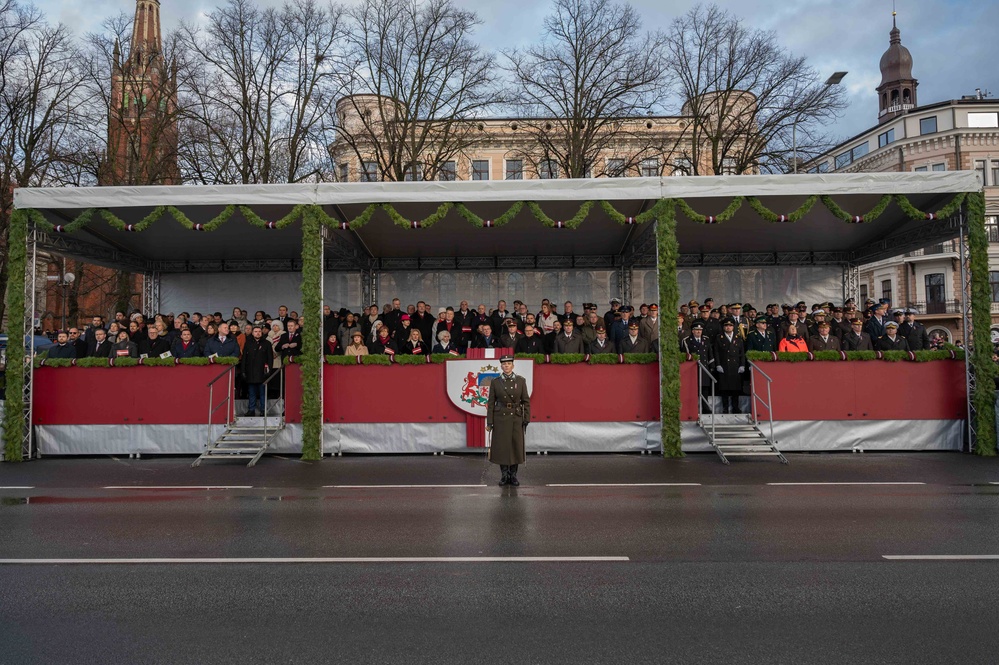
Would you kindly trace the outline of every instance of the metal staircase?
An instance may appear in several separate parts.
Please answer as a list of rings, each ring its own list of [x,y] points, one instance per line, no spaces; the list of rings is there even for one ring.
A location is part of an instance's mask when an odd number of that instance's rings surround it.
[[[198,467],[203,460],[231,459],[248,459],[247,467],[254,466],[267,449],[277,434],[283,427],[283,417],[236,417],[233,423],[227,425],[224,433],[215,440],[199,457],[191,466]]]
[[[710,443],[724,464],[729,464],[730,456],[776,456],[784,465],[789,463],[777,447],[777,442],[773,435],[773,423],[770,394],[770,384],[772,380],[754,364],[750,362],[752,414],[715,414],[718,404],[715,398],[715,378],[708,367],[699,362],[699,405],[698,424],[706,434]],[[766,382],[767,394],[765,401],[757,391],[759,384],[757,374]],[[762,411],[769,425],[768,434],[762,430],[760,418]],[[710,391],[706,390],[706,380],[710,380]]]
[[[271,381],[278,377],[280,396],[284,391],[284,369],[273,370],[263,383],[264,399],[262,417],[235,416],[233,395],[235,366],[231,366],[208,384],[210,396],[207,445],[203,453],[192,463],[192,467],[197,467],[205,460],[219,460],[248,459],[247,468],[255,465],[285,425],[283,399],[270,400],[267,396]],[[213,422],[216,412],[225,407],[225,429],[221,435],[213,439]],[[215,383],[222,379],[226,380],[226,396],[216,403],[214,396]]]

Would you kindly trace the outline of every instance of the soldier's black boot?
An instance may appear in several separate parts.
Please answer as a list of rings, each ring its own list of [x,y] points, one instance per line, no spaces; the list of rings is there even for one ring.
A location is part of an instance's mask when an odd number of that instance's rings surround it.
[[[511,465],[509,468],[510,471],[508,481],[510,485],[515,486],[519,486],[520,484],[516,476],[518,468],[518,465]]]
[[[509,467],[506,465],[500,465],[501,473],[501,477],[498,483],[499,486],[504,486],[508,484],[510,476],[509,471]]]

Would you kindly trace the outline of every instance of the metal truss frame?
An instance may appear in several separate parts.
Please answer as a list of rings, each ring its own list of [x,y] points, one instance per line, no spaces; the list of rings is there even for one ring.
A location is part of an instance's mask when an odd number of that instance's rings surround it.
[[[36,313],[36,288],[39,233],[33,226],[28,229],[26,237],[26,260],[25,271],[22,277],[22,286],[24,298],[24,314],[21,340],[30,340],[22,365],[22,391],[21,398],[24,417],[24,425],[21,438],[22,459],[31,460],[35,452],[33,434],[33,383],[35,347],[34,342],[34,324]]]
[[[677,267],[748,267],[842,265],[849,263],[849,254],[845,252],[778,252],[776,253],[728,253],[706,254],[681,254],[678,258]]]
[[[852,297],[855,301],[859,296],[859,266],[851,263],[843,265],[843,298],[844,302]]]
[[[855,251],[850,254],[849,262],[857,264],[864,264],[895,257],[905,253],[953,239],[963,233],[963,221],[960,215],[944,220],[930,220],[911,230],[896,234],[870,244],[862,250]]]
[[[973,397],[977,382],[971,360],[973,349],[972,322],[972,278],[970,262],[971,255],[965,227],[966,211],[962,205],[962,209],[958,216],[960,272],[964,304],[961,309],[965,354],[965,376],[966,380],[968,452],[974,451],[977,443],[976,414]]]
[[[160,300],[160,272],[156,271],[148,271],[143,274],[143,280],[142,303],[143,312],[151,314],[159,312]]]
[[[36,243],[41,250],[74,257],[89,262],[117,269],[126,268],[138,272],[145,272],[151,269],[151,262],[140,257],[113,247],[108,247],[88,242],[77,237],[73,234],[61,233],[50,233],[35,229]]]

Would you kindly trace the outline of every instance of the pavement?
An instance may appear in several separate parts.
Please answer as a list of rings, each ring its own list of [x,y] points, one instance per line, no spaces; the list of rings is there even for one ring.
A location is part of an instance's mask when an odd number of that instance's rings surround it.
[[[0,663],[681,663],[990,663],[999,660],[994,621],[999,571],[999,461],[955,453],[791,454],[789,466],[758,458],[722,465],[714,455],[690,455],[677,461],[642,455],[531,455],[520,473],[521,488],[496,487],[497,469],[478,456],[385,456],[328,458],[313,464],[271,455],[252,468],[221,461],[191,470],[189,458],[52,458],[0,468]]]

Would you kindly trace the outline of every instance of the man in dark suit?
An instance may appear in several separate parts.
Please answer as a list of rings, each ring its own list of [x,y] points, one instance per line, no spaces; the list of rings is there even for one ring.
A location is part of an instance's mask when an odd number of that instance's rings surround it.
[[[927,350],[930,348],[929,336],[923,324],[916,321],[916,311],[910,308],[904,309],[905,321],[899,327],[898,334],[906,339],[910,351]]]
[[[50,359],[77,359],[76,346],[70,343],[68,334],[64,331],[59,331],[57,335],[57,343],[48,349],[47,356]]]
[[[93,357],[108,358],[113,354],[111,341],[107,339],[106,332],[103,328],[96,328],[93,333],[93,341],[88,347],[87,357]]]
[[[858,318],[854,318],[851,322],[851,331],[843,335],[841,339],[841,349],[845,351],[874,351],[873,342],[868,333],[863,332],[863,321]]]
[[[433,339],[433,327],[436,320],[434,316],[428,311],[426,303],[422,300],[417,303],[417,311],[411,317],[411,326],[420,331],[422,338],[424,341]]]
[[[147,326],[147,337],[138,343],[138,350],[140,357],[145,356],[151,358],[159,358],[162,354],[170,351],[170,345],[168,341],[158,336],[158,329],[154,326]]]
[[[481,334],[473,345],[474,348],[499,348],[499,341],[492,333],[492,326],[488,323],[481,324]]]
[[[649,353],[650,349],[649,342],[639,335],[639,331],[640,325],[638,321],[631,319],[628,324],[628,334],[621,339],[617,344],[618,352],[622,354],[641,353]]]
[[[497,309],[492,312],[490,319],[490,323],[494,331],[501,331],[505,321],[510,315],[510,314],[506,308],[506,301],[501,299],[498,303]]]
[[[538,334],[534,325],[527,323],[525,327],[523,336],[517,339],[515,350],[516,354],[544,354],[544,341],[542,336]]]
[[[460,346],[466,346],[473,340],[474,334],[473,319],[475,315],[474,311],[469,309],[469,305],[467,300],[462,300],[458,310],[454,312],[454,320],[458,330],[461,334],[460,338],[456,337],[452,334],[454,342]]]
[[[734,321],[726,318],[722,323],[722,333],[714,339],[714,360],[717,379],[717,390],[722,399],[722,405],[723,413],[741,413],[739,405],[739,399],[742,393],[743,385],[742,375],[745,371],[746,359],[744,341],[735,331]]]
[[[254,325],[251,334],[244,343],[243,352],[240,362],[240,369],[241,375],[248,388],[248,416],[252,417],[257,415],[257,409],[259,404],[260,415],[266,416],[264,382],[268,376],[273,358],[272,344],[263,335],[263,326]]]
[[[287,322],[287,329],[278,340],[276,350],[281,357],[283,367],[289,359],[301,354],[302,338],[301,334],[298,329],[297,321],[289,318]]]
[[[840,340],[830,333],[831,327],[829,322],[823,321],[817,324],[817,328],[818,334],[811,337],[808,344],[809,348],[812,352],[819,351],[840,351]]]
[[[885,335],[878,340],[878,350],[883,351],[890,351],[895,350],[908,351],[909,349],[906,340],[902,337],[898,335],[898,324],[893,321],[889,321],[885,326]]]

